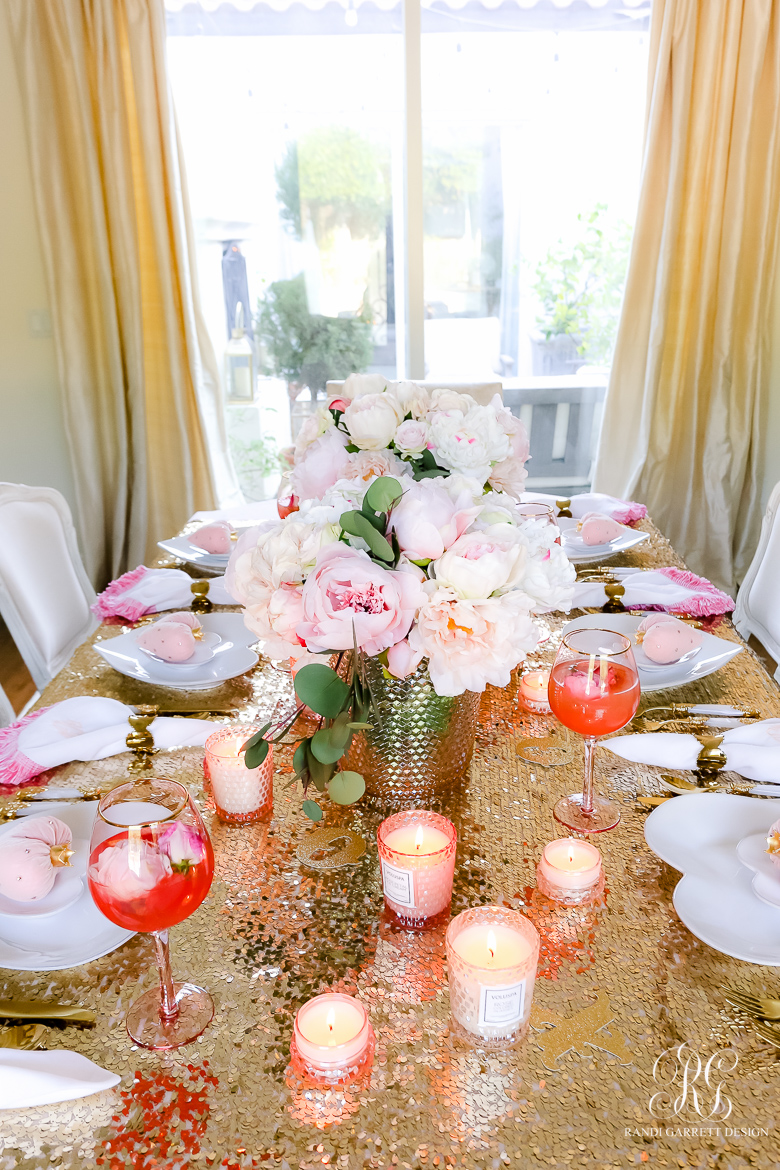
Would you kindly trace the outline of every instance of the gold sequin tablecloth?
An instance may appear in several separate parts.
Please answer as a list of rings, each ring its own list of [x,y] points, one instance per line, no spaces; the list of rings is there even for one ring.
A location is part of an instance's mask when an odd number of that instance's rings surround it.
[[[581,783],[581,753],[563,768],[528,765],[515,752],[524,724],[516,708],[516,682],[505,691],[489,690],[483,700],[477,749],[469,778],[447,809],[460,834],[452,913],[477,903],[504,902],[530,915],[542,934],[542,949],[530,1035],[522,1045],[501,1053],[469,1047],[450,1033],[443,928],[423,935],[394,931],[384,919],[375,836],[379,815],[364,807],[326,809],[325,825],[351,825],[368,840],[360,862],[339,870],[313,870],[296,859],[296,848],[317,830],[300,812],[300,792],[286,786],[292,771],[288,751],[276,751],[274,820],[249,827],[226,826],[215,819],[202,787],[202,749],[158,755],[158,772],[185,781],[200,803],[215,845],[217,868],[211,894],[193,917],[171,931],[174,974],[207,986],[216,1001],[216,1018],[198,1042],[168,1056],[135,1049],[124,1030],[124,1012],[141,990],[156,983],[152,945],[140,935],[97,962],[55,973],[0,972],[0,996],[78,1002],[97,1010],[96,1028],[52,1030],[48,1046],[74,1048],[122,1076],[116,1090],[61,1105],[0,1114],[1,1167],[175,1168],[186,1167],[380,1168],[621,1167],[631,1166],[774,1167],[778,1164],[774,1115],[780,1080],[777,1055],[722,998],[721,984],[778,994],[780,972],[731,960],[697,941],[678,920],[670,898],[679,875],[647,850],[636,794],[658,791],[657,771],[597,753],[597,785],[625,802],[622,825],[599,839],[607,876],[606,906],[597,910],[559,909],[535,892],[535,866],[544,844],[558,834],[550,810],[555,799]],[[302,1086],[286,1072],[294,1011],[304,1000],[326,987],[350,991],[365,1002],[378,1040],[370,1084],[328,1093]],[[654,1062],[663,1051],[685,1042],[705,1060],[719,1049],[734,1047],[738,1067],[721,1078],[733,1108],[727,1120],[707,1119],[713,1095],[700,1078],[699,1108],[662,1121],[650,1112]],[[730,701],[758,707],[765,716],[780,715],[780,693],[752,652],[746,649],[715,676],[645,701]],[[88,692],[189,710],[204,706],[204,696],[143,691],[116,674],[86,645],[44,693],[41,703]],[[247,721],[291,700],[289,678],[262,661],[254,673],[207,694],[205,702],[220,713],[235,707]],[[87,786],[123,775],[128,756],[68,766],[54,772],[57,781]],[[647,566],[680,563],[651,525],[651,539],[621,563]],[[552,635],[535,657],[549,664],[564,618],[545,618]],[[735,641],[738,636],[726,621],[717,633]],[[104,625],[97,638],[120,632]]]

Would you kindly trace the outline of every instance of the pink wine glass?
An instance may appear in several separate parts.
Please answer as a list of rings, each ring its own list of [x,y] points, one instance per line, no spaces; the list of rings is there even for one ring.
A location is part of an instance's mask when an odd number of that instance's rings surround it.
[[[639,705],[640,686],[630,640],[623,635],[609,630],[579,629],[565,636],[561,643],[550,676],[548,694],[552,711],[561,723],[585,738],[585,771],[583,792],[560,799],[554,807],[554,817],[569,829],[586,833],[601,832],[612,828],[620,821],[620,808],[617,803],[594,793],[594,759],[597,737],[620,730],[632,719]]]
[[[136,1043],[149,1049],[168,1050],[188,1043],[201,1034],[213,1017],[214,1005],[207,991],[192,984],[172,981],[167,930],[192,914],[206,897],[213,879],[214,859],[210,839],[199,814],[186,789],[177,782],[151,777],[118,785],[100,800],[91,839],[88,879],[93,901],[109,920],[129,930],[153,934],[161,987],[145,992],[129,1007],[126,1030]]]

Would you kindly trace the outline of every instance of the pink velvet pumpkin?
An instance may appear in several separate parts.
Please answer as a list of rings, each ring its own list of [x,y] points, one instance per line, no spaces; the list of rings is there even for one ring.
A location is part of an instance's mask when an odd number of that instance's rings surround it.
[[[19,902],[37,901],[46,896],[53,887],[58,868],[70,865],[70,849],[72,841],[72,832],[69,826],[54,816],[26,817],[0,837],[0,894]]]

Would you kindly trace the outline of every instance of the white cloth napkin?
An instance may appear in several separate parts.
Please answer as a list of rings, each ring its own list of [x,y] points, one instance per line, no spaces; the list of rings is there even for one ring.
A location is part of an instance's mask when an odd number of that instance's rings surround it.
[[[617,569],[610,570],[626,589],[621,601],[627,609],[652,609],[689,614],[698,618],[732,612],[735,602],[707,580],[685,570],[669,567],[652,570]],[[595,608],[603,606],[607,600],[604,583],[584,581],[575,582],[572,608]]]
[[[279,520],[276,498],[252,503],[238,504],[221,509],[210,511],[198,511],[190,518],[190,522],[199,522],[203,525],[220,520],[226,520],[234,526],[250,523],[256,524],[268,520]]]
[[[102,619],[118,616],[134,623],[147,613],[189,608],[193,599],[191,588],[193,578],[183,570],[173,569],[151,569],[142,565],[115,580],[99,595],[91,608],[96,615]],[[226,591],[223,577],[209,579],[208,597],[213,603],[221,605],[235,605],[234,601]]]
[[[102,1068],[81,1054],[65,1050],[31,1051],[0,1048],[0,1109],[14,1109],[44,1105],[75,1099],[112,1088],[119,1083],[121,1077]]]
[[[731,729],[725,732],[721,746],[727,757],[727,770],[736,772],[749,780],[758,781],[780,780],[780,719],[769,719]],[[623,758],[635,762],[673,769],[695,769],[702,744],[691,734],[657,732],[626,735],[601,741],[601,746]]]
[[[32,713],[0,731],[0,785],[19,785],[27,782],[44,771],[67,762],[100,760],[127,750],[125,739],[131,730],[127,721],[133,709],[111,698],[86,696],[67,699],[50,707]],[[167,748],[202,745],[215,728],[211,721],[164,717],[159,717],[149,726],[157,748]]]
[[[621,500],[606,494],[590,492],[571,497],[570,509],[573,518],[580,519],[589,512],[596,512],[606,515],[620,523],[629,524],[644,518],[647,513],[646,506],[637,502]],[[555,500],[563,497],[529,491],[523,494],[521,502],[540,502],[552,506],[555,515],[558,511]]]

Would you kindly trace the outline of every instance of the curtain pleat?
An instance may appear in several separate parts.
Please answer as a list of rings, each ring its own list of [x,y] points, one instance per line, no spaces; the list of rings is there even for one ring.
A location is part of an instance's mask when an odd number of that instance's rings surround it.
[[[199,345],[208,343],[200,328],[187,242],[179,159],[165,70],[165,33],[162,0],[6,0],[19,69],[68,438],[76,483],[77,520],[88,569],[97,586],[154,554],[156,540],[177,531],[194,510],[213,507],[217,499],[202,415],[203,367]],[[217,415],[218,384],[207,388]],[[229,463],[220,488],[231,487]]]
[[[638,215],[594,481],[596,489],[642,500],[691,567],[731,592],[747,566],[760,527],[760,451],[769,393],[769,342],[780,211],[780,39],[777,5],[767,0],[653,0],[646,138]]]

